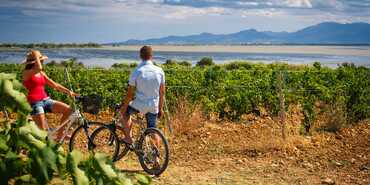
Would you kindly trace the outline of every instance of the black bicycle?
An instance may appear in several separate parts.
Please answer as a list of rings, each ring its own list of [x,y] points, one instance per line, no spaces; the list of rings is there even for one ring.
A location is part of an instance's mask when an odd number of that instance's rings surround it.
[[[71,137],[69,141],[69,151],[72,151],[73,149],[77,149],[82,152],[86,156],[91,151],[96,151],[104,153],[108,155],[117,155],[117,151],[113,151],[109,150],[111,147],[107,149],[105,145],[102,144],[98,141],[93,142],[91,135],[95,129],[105,127],[105,124],[100,122],[90,121],[86,119],[80,110],[84,112],[96,115],[98,114],[101,107],[102,102],[102,98],[97,95],[92,95],[88,96],[82,96],[73,98],[72,104],[73,112],[65,122],[61,124],[61,126],[54,130],[59,130],[64,124],[65,126],[64,133],[60,140],[56,142],[63,143],[66,137],[69,130],[73,130]],[[65,68],[64,71],[65,78],[71,89],[72,89],[68,71],[68,68]],[[55,138],[55,131],[49,131],[48,137]],[[118,139],[113,138],[111,141],[112,145],[114,144],[119,145]],[[110,135],[115,134],[112,132],[107,133]]]
[[[158,176],[164,172],[168,165],[169,161],[169,152],[168,141],[160,130],[156,128],[146,128],[146,123],[142,115],[138,114],[132,119],[133,124],[138,124],[140,128],[139,129],[139,134],[134,135],[134,140],[133,144],[129,144],[122,139],[125,137],[123,127],[116,124],[120,122],[120,106],[121,105],[117,104],[112,107],[115,113],[111,123],[105,125],[98,128],[91,134],[91,138],[93,143],[97,142],[105,144],[107,146],[107,150],[114,151],[120,151],[118,152],[114,152],[114,155],[111,155],[113,161],[117,161],[121,159],[125,156],[131,151],[137,155],[140,164],[145,172],[151,175]],[[117,146],[117,139],[119,144]]]
[[[77,115],[75,110],[74,122],[79,125],[73,132],[70,139],[69,146],[69,151],[76,149],[80,151],[85,154],[89,153],[91,151],[95,152],[95,151],[106,154],[109,156],[118,154],[118,150],[111,150],[115,148],[105,146],[105,141],[100,138],[93,141],[91,136],[94,130],[107,126],[103,123],[94,121],[90,121],[84,118],[84,117],[78,110]],[[86,96],[84,97],[78,97],[77,100],[83,104],[83,111],[92,114],[97,114],[98,110],[96,101],[101,97],[97,96]],[[111,145],[119,145],[119,141],[114,137],[110,139]],[[115,134],[111,130],[107,129],[105,131],[107,135],[111,135]]]

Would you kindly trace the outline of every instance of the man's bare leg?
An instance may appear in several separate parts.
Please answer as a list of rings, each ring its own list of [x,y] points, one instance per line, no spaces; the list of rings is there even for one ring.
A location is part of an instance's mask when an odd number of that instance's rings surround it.
[[[123,119],[123,126],[125,137],[124,136],[124,141],[130,144],[134,143],[133,142],[132,138],[132,134],[131,129],[132,131],[132,125],[131,116],[125,116]]]

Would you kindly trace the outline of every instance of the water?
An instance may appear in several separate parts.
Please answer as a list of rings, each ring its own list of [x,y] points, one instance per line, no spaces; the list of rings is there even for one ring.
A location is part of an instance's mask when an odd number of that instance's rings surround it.
[[[160,48],[155,53],[154,61],[162,63],[169,59],[174,59],[180,61],[188,61],[194,64],[203,57],[212,57],[215,63],[225,63],[233,61],[247,61],[268,63],[277,62],[286,62],[292,64],[311,64],[316,61],[318,61],[327,66],[334,67],[343,62],[351,62],[357,65],[370,67],[370,47],[366,46],[361,47],[345,46],[336,47],[334,51],[330,51],[326,48],[321,49],[320,46],[308,46],[310,49],[300,48],[297,50],[298,46],[290,46],[277,49],[266,46],[253,46],[248,48],[248,52],[244,52],[245,48],[231,52],[226,49],[216,49],[216,51],[212,51],[213,49],[198,51],[196,47],[192,48],[188,47],[184,49],[179,45],[177,49],[170,46],[166,47],[170,49],[166,49]],[[129,62],[139,62],[138,50],[130,48],[116,48],[107,47],[96,49],[43,49],[40,51],[49,57],[48,63],[53,60],[58,62],[72,58],[76,58],[79,61],[90,67],[96,66],[103,67],[110,67],[113,63]],[[0,63],[20,63],[24,58],[27,49],[0,49]]]

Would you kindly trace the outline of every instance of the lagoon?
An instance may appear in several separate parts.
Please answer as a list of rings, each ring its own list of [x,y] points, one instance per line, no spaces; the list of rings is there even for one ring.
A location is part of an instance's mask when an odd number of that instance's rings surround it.
[[[235,61],[246,61],[266,63],[279,62],[283,62],[291,64],[311,64],[316,61],[321,62],[324,66],[335,67],[340,63],[350,62],[356,65],[370,67],[370,46],[308,46],[268,45],[255,46],[215,45],[188,46],[172,45],[152,46],[155,53],[154,60],[159,63],[163,63],[168,59],[174,59],[180,61],[188,61],[194,64],[203,57],[212,57],[215,62],[219,64]],[[76,58],[80,62],[84,63],[87,66],[92,67],[96,66],[103,67],[110,67],[112,64],[124,62],[130,63],[139,61],[138,51],[141,46],[136,46],[130,45],[128,46],[104,46],[100,48],[74,48],[52,49],[39,49],[44,53],[49,56],[49,62],[53,60],[58,62],[72,58]],[[21,63],[28,49],[0,49],[0,63]]]

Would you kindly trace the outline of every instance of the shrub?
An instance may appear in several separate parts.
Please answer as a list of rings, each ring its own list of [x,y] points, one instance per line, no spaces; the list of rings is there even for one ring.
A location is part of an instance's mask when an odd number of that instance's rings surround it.
[[[165,65],[176,65],[177,63],[177,61],[173,59],[167,59],[164,64]]]
[[[135,68],[139,65],[136,63],[130,63],[129,67],[130,65],[130,68]]]
[[[116,63],[111,66],[112,68],[121,69],[123,68],[124,69],[130,68],[130,65],[126,63]]]
[[[193,66],[192,65],[190,62],[186,61],[182,61],[182,62],[177,63],[182,66],[189,67]]]
[[[320,70],[321,69],[321,65],[320,62],[314,62],[313,66],[317,69]]]
[[[225,68],[228,70],[244,69],[248,70],[252,69],[252,64],[251,64],[247,62],[230,62],[232,63],[225,64]]]
[[[203,67],[204,66],[209,66],[214,65],[213,59],[209,57],[205,57],[201,59],[197,64],[197,66]]]

